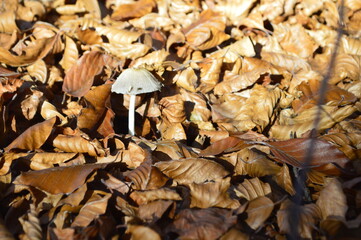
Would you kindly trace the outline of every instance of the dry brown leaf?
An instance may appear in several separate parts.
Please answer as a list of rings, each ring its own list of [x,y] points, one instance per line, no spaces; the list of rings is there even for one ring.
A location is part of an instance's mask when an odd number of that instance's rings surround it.
[[[314,119],[318,110],[317,106],[312,107],[312,108],[305,110],[295,117],[290,117],[283,119],[284,123],[277,125],[273,125],[270,130],[270,137],[280,140],[284,140],[289,139],[295,136],[299,138],[303,134],[313,129]],[[322,131],[326,129],[330,128],[336,124],[349,116],[357,110],[354,106],[348,105],[340,108],[333,106],[323,105],[322,108],[320,121],[319,126],[319,131]]]
[[[154,0],[140,0],[140,1],[127,4],[120,4],[114,11],[111,16],[112,19],[120,21],[123,20],[128,20],[134,18],[138,18],[150,13],[155,6],[155,4]]]
[[[126,183],[118,179],[107,173],[107,175],[108,179],[103,180],[102,178],[101,182],[105,185],[106,185],[108,189],[115,190],[124,195],[128,193],[130,189],[129,184]]]
[[[240,205],[239,201],[230,197],[229,193],[230,183],[230,177],[222,179],[216,179],[215,181],[200,183],[192,183],[188,185],[190,189],[191,198],[191,202],[190,207],[193,208],[207,208],[214,207],[235,209],[241,206]]]
[[[283,233],[291,234],[291,228],[290,224],[291,224],[290,220],[292,217],[292,213],[295,207],[300,207],[300,213],[298,231],[301,237],[305,238],[312,239],[313,234],[312,233],[314,229],[316,224],[317,224],[321,217],[321,212],[318,206],[314,203],[308,204],[302,206],[295,206],[295,204],[289,200],[285,200],[287,201],[282,202],[280,209],[277,213],[277,221],[280,228],[280,232]]]
[[[115,28],[117,27],[106,26],[100,25],[95,28],[96,32],[100,35],[104,35],[108,38],[110,42],[117,44],[129,44],[133,43],[142,35],[142,31],[131,31],[123,29]]]
[[[59,41],[59,36],[61,35],[56,35],[49,38],[44,38],[38,39],[32,42],[26,47],[21,51],[25,53],[26,54],[17,56],[18,55],[14,55],[9,51],[1,47],[0,48],[0,62],[12,66],[23,66],[31,64],[38,60],[43,58],[49,53],[56,41]]]
[[[203,93],[206,93],[210,91],[215,87],[218,82],[220,77],[221,69],[223,63],[223,59],[221,58],[205,58],[202,62],[198,64],[200,68],[201,72],[200,77],[200,81],[201,83],[199,87],[199,91]]]
[[[234,170],[237,175],[249,175],[252,177],[260,177],[268,175],[274,175],[278,173],[281,168],[275,163],[266,157],[267,156],[260,153],[247,148],[245,148],[240,151],[235,153],[232,153],[230,157],[225,159],[231,163],[235,168]]]
[[[326,141],[318,139],[313,140],[309,138],[300,138],[296,139],[292,139],[284,141],[272,142],[265,143],[266,145],[271,147],[271,153],[275,156],[277,161],[283,162],[299,168],[312,167],[316,169],[322,170],[322,166],[331,163],[339,165],[337,168],[335,165],[333,170],[339,173],[338,167],[346,168],[350,160],[336,147],[332,144]],[[307,162],[306,156],[311,143],[313,144],[313,150],[314,150],[311,162]]]
[[[101,45],[105,50],[113,55],[114,55],[120,59],[124,60],[125,59],[135,59],[143,56],[150,50],[149,46],[146,45],[141,43],[125,44],[124,44],[105,43]]]
[[[236,186],[235,191],[238,197],[244,198],[250,201],[259,197],[266,196],[270,194],[271,192],[271,188],[269,184],[267,183],[262,182],[259,178],[253,178],[251,179],[246,179],[240,184]]]
[[[194,93],[188,92],[182,89],[181,88],[180,93],[184,102],[185,102],[185,106],[186,116],[189,116],[189,120],[195,122],[200,121],[207,122],[209,119],[211,115],[211,111],[208,109],[206,100],[204,96],[200,93]]]
[[[36,212],[35,207],[32,203],[30,206],[30,211],[26,214],[19,218],[19,221],[22,226],[24,233],[24,238],[27,239],[38,239],[38,240],[42,239],[42,231],[40,221],[37,211]]]
[[[160,240],[162,239],[158,233],[156,231],[149,227],[140,225],[132,225],[130,224],[127,228],[126,232],[127,234],[131,234],[131,239],[138,240]]]
[[[110,135],[115,133],[114,130],[113,125],[115,114],[111,109],[107,109],[104,117],[102,122],[101,122],[99,127],[97,128],[97,132],[103,136],[104,137],[106,137]]]
[[[284,24],[279,24],[275,26],[274,36],[276,36],[280,44],[284,50],[291,54],[294,54],[302,58],[306,58],[311,57],[313,53],[318,47],[315,41],[309,36],[307,32],[303,26],[299,24],[292,25]]]
[[[229,38],[229,35],[225,34],[224,32],[226,19],[221,14],[213,12],[213,11],[208,9],[208,10],[203,11],[200,15],[199,19],[186,28],[182,30],[186,38],[187,43],[192,47],[196,49],[203,50],[209,49],[214,47],[218,45]]]
[[[11,143],[5,148],[5,152],[15,148],[27,150],[34,150],[40,148],[45,142],[47,140],[53,129],[53,127],[56,121],[56,118],[53,118],[34,125],[29,128],[25,131],[19,136]]]
[[[197,82],[198,78],[193,68],[192,67],[188,67],[183,70],[178,72],[174,77],[173,80],[177,85],[178,86],[191,92],[196,92],[196,88],[198,87]]]
[[[235,69],[231,71],[225,71],[225,75],[223,81],[217,84],[214,89],[214,93],[217,95],[221,95],[233,92],[237,92],[246,88],[254,84],[262,75],[266,73],[275,74],[279,73],[271,64],[261,59],[245,57],[241,62],[241,69]]]
[[[54,167],[54,164],[57,164],[62,163],[71,159],[75,157],[77,153],[60,153],[44,152],[42,153],[36,153],[32,155],[30,160],[31,162],[30,166],[32,170],[41,170],[47,168]]]
[[[220,238],[218,239],[223,240],[237,240],[235,239],[242,240],[249,240],[250,236],[247,234],[240,231],[235,228],[232,228]]]
[[[320,137],[320,139],[322,139],[332,143],[348,157],[351,161],[357,159],[358,155],[358,154],[357,150],[360,148],[359,144],[361,141],[361,134],[357,133],[330,133],[332,134],[327,134]]]
[[[102,70],[105,64],[104,58],[104,54],[100,52],[96,51],[90,51],[92,52],[87,52],[83,54],[83,55],[77,62],[66,74],[63,84],[62,90],[66,93],[75,97],[81,97],[85,95],[90,89],[93,84],[94,77],[99,74]]]
[[[60,112],[57,111],[56,107],[47,101],[46,100],[42,102],[40,113],[42,117],[46,120],[48,120],[52,118],[57,117],[61,120],[61,125],[63,125],[67,123],[68,122],[67,118],[63,116]]]
[[[38,110],[39,106],[43,100],[43,92],[31,87],[30,89],[31,93],[26,95],[24,99],[21,103],[21,109],[24,116],[27,120],[29,120],[33,119]]]
[[[184,121],[186,119],[184,106],[184,102],[179,94],[171,96],[162,98],[159,102],[161,113],[162,111],[162,117],[166,119],[167,119],[168,122],[173,123],[180,123]]]
[[[130,194],[130,198],[134,201],[139,205],[146,204],[153,201],[158,200],[168,200],[177,201],[182,200],[181,196],[174,190],[167,188],[161,188],[159,189],[143,191],[134,191]]]
[[[78,51],[77,46],[73,39],[68,36],[65,36],[65,47],[64,51],[63,56],[59,63],[61,65],[65,72],[66,73],[71,69],[73,65],[75,65],[78,59]]]
[[[59,149],[60,150],[67,152],[82,153],[87,153],[91,156],[103,156],[105,155],[105,151],[102,147],[97,139],[95,139],[91,141],[86,139],[81,136],[80,136],[79,136],[57,135],[53,141],[53,146]]]
[[[229,0],[227,1],[221,2],[215,7],[216,11],[221,13],[225,16],[230,19],[233,24],[238,26],[238,25],[242,24],[244,19],[248,14],[255,2],[255,0]]]
[[[88,226],[91,222],[102,214],[104,214],[107,208],[109,198],[112,196],[108,193],[103,196],[99,196],[101,195],[95,193],[92,196],[82,208],[81,208],[79,213],[71,224],[72,227],[83,227]]]
[[[151,66],[156,69],[159,68],[161,68],[161,63],[163,63],[166,58],[169,54],[168,52],[163,49],[155,51],[154,51],[150,53],[143,57],[137,59],[132,62],[129,67],[138,68],[142,67],[143,66]]]
[[[128,145],[128,149],[123,151],[122,155],[123,153],[122,162],[123,162],[127,164],[128,168],[135,168],[141,165],[141,163],[145,161],[146,159],[145,151],[139,145],[134,143],[135,142],[130,142]]]
[[[360,77],[360,68],[361,56],[357,55],[342,54],[338,54],[336,58],[336,61],[332,76],[330,80],[329,81],[330,84],[336,84],[343,80],[343,79],[348,78],[354,80],[358,80]],[[328,66],[328,63],[323,66],[326,70]]]
[[[164,119],[160,124],[158,127],[158,129],[160,132],[163,140],[178,140],[178,141],[182,140],[186,140],[187,138],[183,125],[180,123],[171,123]]]
[[[24,157],[28,155],[28,153],[18,153],[6,152],[8,153],[4,153],[1,157],[0,162],[1,169],[0,167],[0,176],[7,174],[9,172],[10,168],[11,165],[14,160],[19,158]]]
[[[243,38],[227,46],[226,46],[220,50],[216,51],[211,54],[210,54],[209,58],[216,59],[221,59],[226,63],[235,63],[240,57],[241,56],[250,57],[254,57],[256,54],[254,49],[254,45],[252,41],[249,37],[243,37]]]
[[[163,215],[173,204],[174,207],[174,202],[172,201],[157,200],[146,204],[140,205],[138,211],[138,217],[143,220],[147,222],[155,222],[160,219]]]
[[[170,229],[166,230],[169,232],[174,232],[178,234],[181,239],[188,239],[213,240],[217,239],[225,233],[231,226],[235,224],[236,220],[236,216],[232,216],[231,211],[225,209],[213,208],[209,208],[205,209],[184,209],[179,212],[176,216],[174,221],[171,225]]]
[[[280,186],[291,195],[293,195],[296,193],[295,191],[289,169],[287,165],[288,164],[284,164],[279,172],[274,177],[275,180],[278,185]]]
[[[133,185],[133,189],[138,190],[150,190],[157,189],[162,187],[166,184],[169,179],[169,178],[164,175],[157,167],[153,166],[152,166],[150,162],[143,162],[140,166],[130,172],[130,173],[126,174],[126,177],[130,179],[132,181]]]
[[[315,106],[318,100],[319,96],[319,90],[321,82],[315,80],[311,80],[307,83],[304,82],[297,87],[298,90],[303,92],[302,98],[297,99],[292,102],[292,107],[296,114],[304,110]],[[353,103],[358,99],[351,93],[336,86],[328,84],[327,91],[325,98],[325,103],[334,106],[345,105]]]
[[[346,197],[343,191],[341,183],[336,178],[332,178],[327,181],[325,188],[321,190],[320,195],[316,203],[319,207],[321,211],[322,215],[322,219],[326,219],[329,217],[335,217],[341,220],[345,220],[346,212],[348,208]]]
[[[264,224],[265,220],[267,220],[270,215],[272,212],[274,207],[274,203],[268,198],[263,196],[254,199],[249,202],[247,207],[246,212],[248,215],[246,222],[251,228],[255,230]]]
[[[32,77],[33,80],[38,81],[42,83],[46,83],[48,75],[47,67],[45,62],[41,59],[39,59],[27,67],[28,74]]]
[[[24,172],[18,176],[14,182],[16,184],[32,186],[49,193],[54,194],[66,193],[70,193],[81,186],[85,181],[87,177],[90,173],[96,169],[102,168],[106,165],[102,164],[87,164],[85,165],[78,165],[67,167],[57,167],[43,170],[35,171]]]
[[[200,158],[190,158],[186,159],[183,159],[168,161],[159,162],[154,165],[166,175],[171,178],[179,184],[196,183],[201,183],[206,181],[210,181],[214,180],[218,178],[222,178],[228,175],[228,171],[223,168],[223,166],[213,161]]]
[[[78,118],[77,124],[78,128],[85,132],[93,132],[100,125],[100,121],[104,118],[107,110],[106,107],[106,102],[110,95],[111,84],[105,84],[98,86],[91,89],[83,96],[86,101],[86,107],[82,109],[80,114]]]
[[[218,155],[222,153],[227,153],[240,150],[247,146],[247,143],[246,143],[241,139],[237,137],[231,136],[230,136],[215,142],[211,145],[205,149],[201,150],[200,155],[201,156],[213,156]]]
[[[245,105],[241,106],[240,110],[239,110],[235,119],[236,121],[240,121],[237,124],[237,129],[240,131],[245,131],[253,129],[255,127],[259,128],[262,131],[270,122],[275,107],[277,103],[281,96],[281,90],[278,88],[267,88],[260,85],[255,85],[252,92],[250,97],[246,100]]]

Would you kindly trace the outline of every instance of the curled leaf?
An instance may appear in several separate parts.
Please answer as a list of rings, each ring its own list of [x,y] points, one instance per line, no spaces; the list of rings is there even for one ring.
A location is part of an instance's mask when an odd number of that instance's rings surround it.
[[[95,139],[92,141],[87,140],[80,136],[76,136],[58,135],[53,141],[53,146],[63,151],[68,152],[74,152],[87,153],[91,156],[103,156],[105,155],[105,151],[97,140]]]
[[[191,183],[200,183],[225,177],[229,173],[221,165],[213,161],[203,159],[199,158],[190,158],[186,159],[182,159],[169,161],[159,162],[154,165],[160,169],[163,173],[174,180],[180,184]]]

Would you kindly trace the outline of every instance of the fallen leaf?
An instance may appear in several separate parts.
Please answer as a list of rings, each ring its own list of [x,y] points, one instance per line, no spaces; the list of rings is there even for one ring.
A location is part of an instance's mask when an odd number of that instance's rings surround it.
[[[191,158],[187,159],[183,159],[168,161],[159,162],[154,165],[166,175],[171,178],[175,181],[180,184],[193,183],[202,183],[202,182],[214,180],[218,178],[222,178],[228,175],[228,171],[223,168],[223,166],[213,161],[199,158]]]
[[[104,164],[88,164],[84,165],[78,165],[67,167],[56,167],[43,170],[35,171],[24,172],[15,179],[14,183],[28,186],[32,186],[52,194],[68,193],[72,192],[79,187],[84,183],[88,175],[93,171],[104,167]]]
[[[30,150],[34,150],[40,148],[45,142],[47,140],[53,129],[53,127],[56,121],[56,118],[52,118],[50,119],[45,121],[34,125],[29,128],[19,136],[11,143],[4,149],[7,151],[17,148],[19,149]]]
[[[82,208],[81,208],[79,213],[71,224],[72,227],[84,227],[89,225],[95,218],[99,217],[99,215],[104,214],[107,208],[109,198],[111,197],[111,194],[105,194],[103,197],[98,194],[93,194],[93,196],[86,202]]]
[[[344,220],[345,218],[348,207],[345,194],[343,192],[342,186],[340,182],[335,178],[331,178],[326,184],[325,188],[320,192],[320,196],[317,201],[316,203],[319,207],[321,211],[322,215],[322,219],[326,219],[329,217],[335,217],[341,220]]]
[[[138,18],[143,16],[148,13],[150,13],[155,6],[155,2],[152,0],[142,0],[137,2],[126,4],[120,4],[114,11],[111,16],[112,19],[120,21],[122,20],[126,20],[134,18]]]
[[[249,202],[247,207],[246,212],[248,215],[246,222],[251,228],[255,230],[264,224],[265,220],[267,220],[273,210],[274,206],[274,203],[268,198],[263,196],[254,199]]]
[[[339,149],[330,143],[326,141],[319,139],[301,138],[296,139],[292,139],[284,141],[270,142],[266,143],[266,145],[271,147],[271,151],[275,156],[278,161],[290,164],[290,165],[301,168],[310,167],[316,168],[326,164],[331,163],[337,164],[340,168],[345,168],[349,160]],[[314,151],[312,157],[312,162],[306,162],[311,160],[306,159],[307,152],[312,142]]]
[[[249,202],[250,201],[259,197],[268,196],[271,192],[271,188],[269,184],[267,183],[262,182],[259,178],[253,178],[251,179],[246,179],[240,184],[236,186],[235,191],[238,197],[246,198]]]
[[[90,51],[92,52],[87,52],[83,54],[83,56],[78,59],[75,65],[74,64],[70,70],[66,74],[63,84],[62,90],[66,93],[75,97],[81,97],[85,95],[90,89],[93,84],[94,77],[99,74],[102,70],[105,64],[104,57],[103,53],[96,51]]]
[[[181,238],[186,239],[203,239],[201,240],[210,239],[217,239],[221,236],[234,224],[236,220],[235,216],[232,216],[231,212],[225,209],[213,208],[209,208],[205,209],[183,209],[176,215],[175,220],[171,225],[167,232],[174,232],[178,234]]]
[[[87,153],[91,156],[103,156],[105,155],[105,151],[97,140],[97,139],[91,140],[93,141],[87,140],[81,136],[80,136],[59,135],[54,138],[53,142],[53,146],[63,151],[68,152],[74,152]]]
[[[196,183],[192,183],[188,185],[190,189],[191,199],[191,203],[190,208],[204,208],[217,207],[224,208],[237,209],[240,205],[239,201],[231,198],[229,193],[230,183],[230,178],[225,178],[223,179],[217,179],[213,182]]]

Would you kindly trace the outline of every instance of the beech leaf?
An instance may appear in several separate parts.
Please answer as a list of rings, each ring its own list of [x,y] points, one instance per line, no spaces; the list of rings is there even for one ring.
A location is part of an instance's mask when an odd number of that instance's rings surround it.
[[[85,181],[88,175],[93,171],[104,167],[104,164],[88,164],[84,165],[78,165],[66,167],[56,167],[43,170],[25,172],[18,176],[14,182],[15,184],[19,184],[23,185],[32,186],[49,193],[54,194],[66,193],[70,193],[81,186]]]
[[[45,142],[47,140],[53,129],[53,127],[56,121],[56,118],[52,118],[50,119],[45,121],[34,125],[29,128],[25,131],[4,149],[8,151],[15,148],[27,150],[34,150],[40,148]]]

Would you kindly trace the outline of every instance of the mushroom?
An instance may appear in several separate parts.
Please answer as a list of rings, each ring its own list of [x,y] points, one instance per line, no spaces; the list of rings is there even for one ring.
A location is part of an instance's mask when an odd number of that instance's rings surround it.
[[[119,94],[129,94],[130,96],[129,106],[128,123],[128,128],[130,136],[135,134],[134,122],[135,122],[134,116],[135,112],[135,103],[136,95],[139,94],[148,93],[158,91],[161,89],[162,85],[149,71],[144,68],[128,68],[121,73],[116,80],[112,86],[111,91]]]

